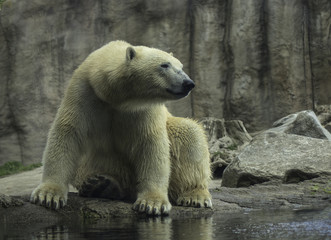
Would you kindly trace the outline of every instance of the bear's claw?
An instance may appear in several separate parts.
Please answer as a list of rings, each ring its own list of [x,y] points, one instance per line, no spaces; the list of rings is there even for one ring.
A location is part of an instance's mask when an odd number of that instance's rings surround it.
[[[212,204],[211,197],[208,191],[206,190],[200,190],[196,189],[192,191],[184,194],[182,196],[178,198],[176,202],[178,206],[192,207],[196,207],[199,208],[203,206],[207,208],[212,208]]]
[[[146,213],[147,215],[154,216],[165,215],[169,215],[169,214],[171,207],[170,203],[168,201],[154,200],[137,199],[137,200],[133,205],[133,210],[137,211],[140,213]]]
[[[30,198],[30,202],[32,203],[41,205],[51,209],[55,209],[56,210],[66,205],[66,199],[67,197],[66,190],[64,190],[59,186],[54,185],[56,184],[42,184],[36,188],[32,193]]]

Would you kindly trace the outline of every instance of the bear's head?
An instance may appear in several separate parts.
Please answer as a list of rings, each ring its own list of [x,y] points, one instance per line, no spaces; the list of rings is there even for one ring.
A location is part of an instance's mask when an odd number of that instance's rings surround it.
[[[107,102],[114,107],[123,109],[126,108],[134,109],[139,106],[143,107],[152,104],[156,104],[163,103],[170,100],[176,100],[187,96],[194,87],[194,83],[183,70],[183,66],[181,62],[170,54],[158,49],[141,46],[133,46],[123,41],[113,41],[91,54],[87,61],[86,68],[88,68],[87,72],[91,73],[88,77],[93,88],[98,97]]]
[[[137,94],[136,97],[138,98],[160,100],[176,100],[187,96],[194,87],[194,83],[183,70],[183,66],[181,62],[170,54],[155,48],[140,47],[133,47],[131,46],[126,49],[126,58],[127,70],[130,74],[128,81],[132,83],[133,91]]]

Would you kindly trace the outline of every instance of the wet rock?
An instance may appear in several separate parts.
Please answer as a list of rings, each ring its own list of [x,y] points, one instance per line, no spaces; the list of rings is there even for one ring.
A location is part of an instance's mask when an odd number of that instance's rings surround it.
[[[223,176],[222,186],[229,187],[244,187],[258,183],[269,181],[278,180],[284,182],[298,182],[320,176],[331,176],[331,165],[330,161],[331,157],[331,141],[306,137],[298,135],[272,132],[267,131],[257,136],[231,163],[225,170]]]
[[[211,118],[205,118],[200,121],[206,132],[209,146],[209,150],[211,157],[211,167],[215,177],[221,177],[225,167],[229,165],[232,160],[236,157],[242,148],[250,142],[252,138],[247,131],[242,121],[238,120],[231,120],[227,121],[223,119]]]
[[[17,198],[14,198],[10,196],[5,195],[0,193],[0,208],[3,207],[1,208],[6,208],[10,207],[19,206],[23,205],[23,201]]]
[[[320,177],[297,183],[282,183],[278,181],[268,182],[241,188],[237,188],[221,187],[212,191],[212,194],[215,199],[218,199],[222,202],[236,204],[242,208],[261,209],[278,209],[309,208],[330,206],[331,200],[331,178],[327,177]]]
[[[214,187],[210,189],[213,200],[213,209],[183,207],[173,206],[168,219],[188,219],[209,217],[216,214],[220,216],[225,213],[241,212],[248,209],[262,209],[266,210],[275,209],[289,209],[322,208],[330,205],[331,201],[331,179],[320,177],[295,184],[286,184],[278,182],[270,182],[256,185],[245,188],[240,188]],[[5,217],[0,219],[0,231],[4,220],[8,226],[19,226],[26,231],[33,230],[35,233],[39,229],[59,223],[61,224],[79,220],[86,222],[90,221],[95,222],[100,220],[119,219],[130,219],[134,221],[138,219],[143,219],[147,216],[143,214],[139,214],[132,210],[132,202],[116,201],[107,199],[93,198],[86,198],[78,196],[77,193],[69,193],[68,200],[68,204],[62,209],[56,211],[28,202],[30,195],[24,195],[19,198],[23,204],[19,206],[6,208],[0,208],[0,215]],[[215,183],[219,183],[218,179]],[[157,220],[153,217],[153,221]]]

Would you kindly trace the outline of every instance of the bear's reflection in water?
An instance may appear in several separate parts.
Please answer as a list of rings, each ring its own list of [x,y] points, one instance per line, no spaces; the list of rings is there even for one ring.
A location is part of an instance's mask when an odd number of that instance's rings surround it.
[[[80,225],[58,225],[52,226],[35,233],[32,239],[41,239],[39,240],[48,239],[139,239],[150,240],[191,239],[201,239],[208,240],[212,239],[212,218],[194,219],[188,219],[174,220],[167,218],[157,218],[133,219],[116,219],[108,221],[99,221],[96,223],[83,223]]]
[[[147,240],[151,239],[156,240],[162,239],[185,240],[193,240],[197,239],[208,240],[213,239],[217,240],[238,239],[287,239],[291,240],[296,239],[330,239],[331,233],[331,221],[330,217],[331,211],[331,207],[324,208],[299,210],[273,210],[261,211],[248,209],[242,212],[225,212],[219,213],[207,218],[192,218],[179,216],[160,218],[116,218],[109,220],[87,221],[80,218],[73,218],[69,221],[63,222],[60,224],[47,227],[47,220],[33,224],[28,225],[24,223],[16,225],[10,222],[6,216],[0,216],[0,239],[108,239],[140,239]]]

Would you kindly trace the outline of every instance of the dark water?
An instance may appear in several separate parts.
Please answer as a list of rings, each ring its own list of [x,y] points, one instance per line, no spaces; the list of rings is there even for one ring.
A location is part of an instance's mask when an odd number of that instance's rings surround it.
[[[271,211],[250,211],[248,210],[243,213],[215,213],[212,217],[195,219],[180,218],[176,219],[167,218],[147,219],[116,219],[106,222],[100,221],[92,223],[84,223],[79,220],[38,229],[36,226],[31,226],[30,230],[14,229],[6,225],[5,220],[0,228],[0,239],[127,239],[133,239],[156,240],[161,239],[188,240],[201,239],[205,240],[218,239],[298,239],[310,239],[314,240],[323,239],[331,239],[331,207],[323,210]]]

